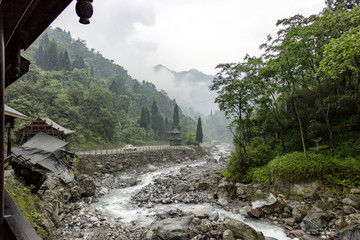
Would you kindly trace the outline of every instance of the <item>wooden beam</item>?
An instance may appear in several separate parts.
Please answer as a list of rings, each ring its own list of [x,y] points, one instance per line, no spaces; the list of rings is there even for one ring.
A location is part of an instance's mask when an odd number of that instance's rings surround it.
[[[0,225],[2,225],[4,220],[4,168],[5,164],[4,159],[4,147],[5,141],[4,143],[5,121],[4,99],[5,79],[5,52],[4,29],[4,2],[0,6]]]

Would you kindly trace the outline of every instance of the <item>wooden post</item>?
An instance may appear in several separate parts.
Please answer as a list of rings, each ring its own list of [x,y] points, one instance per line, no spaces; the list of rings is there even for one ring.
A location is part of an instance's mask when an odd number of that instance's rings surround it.
[[[4,163],[4,146],[5,142],[4,141],[5,123],[4,100],[5,77],[5,56],[4,33],[4,2],[0,1],[0,226],[2,225],[4,218]]]

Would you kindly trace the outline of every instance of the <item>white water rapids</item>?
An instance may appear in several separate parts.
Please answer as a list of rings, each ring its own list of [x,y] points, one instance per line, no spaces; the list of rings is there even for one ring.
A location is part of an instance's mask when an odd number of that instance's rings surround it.
[[[181,168],[185,166],[184,163],[170,167],[160,169],[138,176],[139,183],[137,185],[124,188],[111,190],[108,194],[100,198],[98,202],[91,204],[90,209],[93,210],[99,210],[104,214],[118,219],[125,224],[135,224],[139,226],[149,226],[155,219],[155,214],[178,209],[185,210],[194,207],[207,207],[212,208],[209,204],[197,204],[196,206],[193,204],[156,204],[148,208],[132,203],[131,198],[134,195],[144,187],[152,182],[155,177],[161,174],[175,174]],[[220,219],[227,217],[243,221],[256,230],[262,232],[267,239],[289,240],[282,228],[262,220],[256,220],[246,219],[245,215],[232,213],[219,208],[213,208],[215,210],[220,213]],[[223,155],[228,155],[229,149],[228,145],[219,145],[218,150],[214,154],[214,158],[218,159]],[[204,160],[200,160],[190,166],[199,166],[206,163]]]

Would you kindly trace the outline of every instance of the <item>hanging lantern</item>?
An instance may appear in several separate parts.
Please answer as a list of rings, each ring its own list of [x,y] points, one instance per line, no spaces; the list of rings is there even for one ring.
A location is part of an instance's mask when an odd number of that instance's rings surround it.
[[[88,24],[90,23],[89,19],[92,15],[93,13],[93,9],[92,4],[93,0],[77,0],[76,7],[76,12],[77,14],[80,18],[79,22],[83,24]]]

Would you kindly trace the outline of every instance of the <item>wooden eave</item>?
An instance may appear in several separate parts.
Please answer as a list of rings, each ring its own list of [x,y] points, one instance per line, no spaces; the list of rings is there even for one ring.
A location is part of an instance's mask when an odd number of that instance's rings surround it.
[[[10,116],[10,117],[22,119],[26,120],[29,118],[20,115],[12,114],[14,113],[5,112],[5,116]]]

